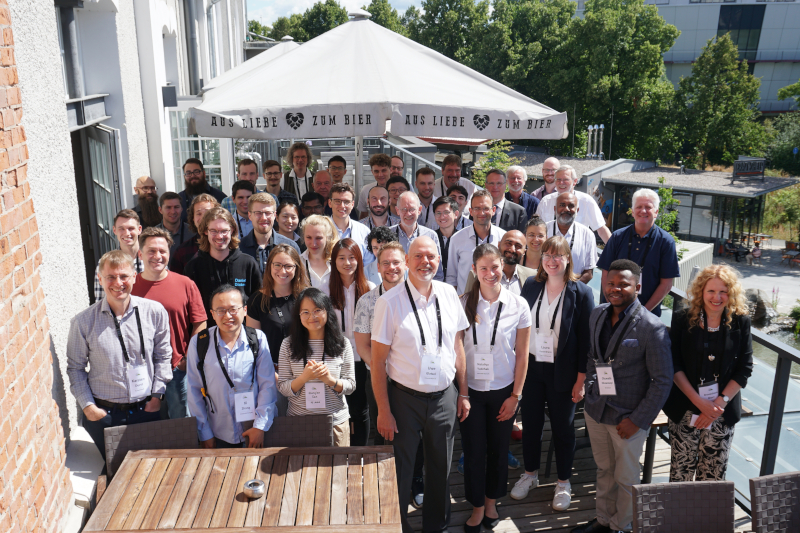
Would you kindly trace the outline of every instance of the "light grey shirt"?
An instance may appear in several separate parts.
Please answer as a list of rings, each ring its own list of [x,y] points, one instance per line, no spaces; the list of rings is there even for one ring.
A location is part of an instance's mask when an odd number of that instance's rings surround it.
[[[95,403],[94,398],[116,403],[131,403],[143,400],[150,393],[137,397],[131,397],[128,384],[128,375],[134,365],[146,364],[151,381],[151,393],[164,394],[167,384],[172,378],[169,316],[162,304],[152,300],[131,296],[130,304],[120,320],[120,329],[128,356],[126,362],[116,330],[113,313],[104,298],[78,314],[72,319],[67,346],[67,371],[70,381],[70,389],[81,409]],[[137,308],[141,322],[144,351],[143,355],[136,316]]]
[[[427,236],[436,244],[438,254],[440,259],[439,266],[433,280],[440,281],[444,280],[442,260],[442,252],[440,248],[439,239],[436,232],[424,226],[417,224],[415,230],[408,236],[405,231],[399,223],[398,225],[390,227],[390,230],[394,232],[397,236],[406,253],[407,253],[412,242],[418,237],[423,236]]]
[[[471,270],[473,253],[478,244],[489,243],[498,246],[506,231],[492,224],[487,239],[480,239],[476,234],[474,226],[469,226],[455,233],[451,238],[449,244],[447,277],[445,281],[456,288],[458,294],[464,293],[468,277]]]
[[[560,236],[564,237],[570,245],[572,258],[573,272],[579,276],[586,270],[591,270],[595,268],[598,259],[596,243],[594,233],[586,226],[576,221],[571,225],[566,234],[561,233],[554,219],[547,223],[546,232],[547,237]]]

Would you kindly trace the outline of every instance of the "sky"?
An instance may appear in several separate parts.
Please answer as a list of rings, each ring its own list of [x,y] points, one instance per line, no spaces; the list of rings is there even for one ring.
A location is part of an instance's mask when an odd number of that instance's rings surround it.
[[[278,18],[282,16],[289,16],[294,13],[303,13],[319,0],[247,0],[248,18],[269,26]],[[419,7],[421,0],[390,0],[390,4],[401,14],[412,4]],[[369,0],[338,0],[339,4],[348,9],[358,8],[370,4]]]

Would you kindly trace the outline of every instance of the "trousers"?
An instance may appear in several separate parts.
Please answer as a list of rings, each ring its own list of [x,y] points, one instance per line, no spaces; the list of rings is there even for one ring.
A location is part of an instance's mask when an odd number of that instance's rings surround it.
[[[83,426],[92,439],[99,451],[104,461],[106,460],[104,433],[104,429],[107,428],[156,421],[161,419],[160,411],[152,412],[145,411],[143,406],[135,410],[106,409],[108,415],[96,421],[90,421],[84,415],[83,420]]]
[[[365,388],[368,377],[368,373],[366,365],[363,361],[356,361],[354,364],[354,370],[356,387],[352,394],[347,396],[347,403],[350,416],[350,421],[353,427],[353,433],[350,439],[350,445],[355,446],[366,446],[369,437],[370,429],[370,421],[369,406]]]
[[[555,454],[558,478],[565,481],[570,479],[574,457],[576,440],[574,424],[575,405],[572,401],[571,391],[560,392],[555,390],[552,382],[542,381],[526,381],[523,391],[521,405],[523,428],[523,456],[526,472],[534,472],[540,468],[546,404],[549,413],[552,435],[552,444],[555,448]]]
[[[735,427],[726,425],[721,417],[716,420],[707,429],[698,429],[690,426],[692,412],[687,412],[679,423],[669,420],[669,430],[671,451],[670,482],[697,481],[724,481]]]

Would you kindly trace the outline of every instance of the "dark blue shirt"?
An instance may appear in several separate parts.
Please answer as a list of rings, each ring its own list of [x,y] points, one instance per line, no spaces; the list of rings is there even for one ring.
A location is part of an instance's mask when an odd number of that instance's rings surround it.
[[[523,191],[520,197],[520,202],[515,202],[508,191],[505,195],[506,200],[516,203],[522,206],[526,211],[528,219],[530,219],[536,211],[537,208],[540,202],[540,200],[530,194]]]
[[[651,298],[659,284],[661,279],[676,278],[680,276],[675,240],[665,231],[655,224],[642,239],[635,233],[634,224],[614,232],[608,241],[597,264],[599,268],[608,271],[612,261],[619,259],[631,259],[642,268],[641,282],[642,288],[639,299],[643,306]],[[660,305],[652,312],[657,316],[661,316]]]

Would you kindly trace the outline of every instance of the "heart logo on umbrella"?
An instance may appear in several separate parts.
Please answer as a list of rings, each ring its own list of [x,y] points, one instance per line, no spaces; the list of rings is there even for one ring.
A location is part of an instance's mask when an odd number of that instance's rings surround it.
[[[304,115],[301,113],[288,113],[286,116],[286,120],[287,124],[295,130],[299,128],[303,123],[304,119]]]
[[[489,125],[490,119],[488,115],[481,116],[476,114],[473,118],[473,122],[478,129],[482,131]]]

